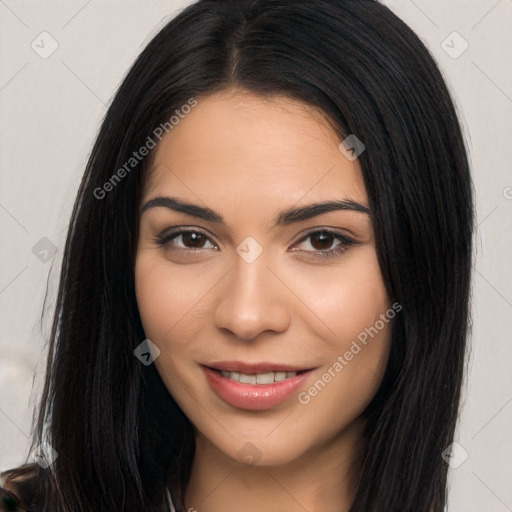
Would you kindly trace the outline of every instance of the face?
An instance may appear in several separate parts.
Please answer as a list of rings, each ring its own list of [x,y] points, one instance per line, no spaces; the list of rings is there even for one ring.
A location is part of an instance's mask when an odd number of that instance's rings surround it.
[[[386,367],[389,345],[390,306],[378,264],[366,192],[357,160],[352,161],[337,148],[341,142],[320,114],[290,98],[265,99],[236,89],[203,98],[159,143],[140,207],[140,228],[135,273],[137,300],[145,334],[161,351],[154,363],[170,393],[193,424],[199,438],[232,459],[270,465],[286,464],[324,447],[358,423],[361,414],[375,394]]]

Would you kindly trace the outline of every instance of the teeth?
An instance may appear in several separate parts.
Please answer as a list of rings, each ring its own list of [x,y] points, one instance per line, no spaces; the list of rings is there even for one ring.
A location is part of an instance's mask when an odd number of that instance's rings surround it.
[[[270,384],[274,382],[274,372],[269,372],[265,373],[256,375],[256,383],[259,384]]]
[[[257,374],[246,374],[237,372],[221,371],[222,376],[230,379],[235,381],[247,384],[270,384],[276,382],[280,382],[288,378],[296,376],[298,372],[269,372]]]
[[[239,377],[239,381],[242,383],[249,384],[256,384],[257,382],[257,377],[256,375],[252,375],[240,373]]]

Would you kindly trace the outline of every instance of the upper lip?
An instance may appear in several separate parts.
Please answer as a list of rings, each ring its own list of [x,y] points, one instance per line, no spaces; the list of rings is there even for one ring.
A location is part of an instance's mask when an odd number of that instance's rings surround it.
[[[312,368],[301,366],[297,366],[285,364],[265,362],[254,363],[250,363],[238,361],[220,361],[218,362],[208,363],[203,365],[210,368],[221,371],[225,371],[238,372],[246,374],[255,374],[273,371],[274,372],[296,372],[309,370]]]

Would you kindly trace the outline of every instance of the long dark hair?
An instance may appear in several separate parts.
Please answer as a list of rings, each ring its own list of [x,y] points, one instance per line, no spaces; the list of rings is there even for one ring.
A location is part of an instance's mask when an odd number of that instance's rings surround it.
[[[440,455],[453,438],[465,365],[465,349],[468,332],[473,222],[473,195],[465,146],[453,102],[434,60],[419,38],[388,8],[372,0],[202,0],[185,9],[152,39],[129,71],[106,114],[82,180],[70,222],[49,349],[47,373],[32,449],[47,441],[59,456],[47,470],[35,465],[33,511],[167,511],[166,491],[169,487],[177,510],[184,510],[183,498],[194,452],[193,428],[170,396],[153,365],[145,366],[134,356],[134,350],[145,338],[137,307],[134,286],[134,266],[138,227],[138,206],[150,156],[127,168],[129,159],[176,110],[190,102],[234,86],[262,96],[285,95],[319,108],[333,124],[341,139],[354,133],[367,147],[359,157],[369,202],[380,268],[389,296],[403,306],[393,323],[389,364],[380,390],[368,409],[367,447],[351,512],[440,512],[445,505],[447,466]],[[111,179],[125,165],[122,179]]]

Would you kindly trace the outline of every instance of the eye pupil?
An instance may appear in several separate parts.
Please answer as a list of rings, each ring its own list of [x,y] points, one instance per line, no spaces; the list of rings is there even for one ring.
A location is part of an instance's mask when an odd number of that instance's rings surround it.
[[[333,235],[329,233],[325,232],[321,232],[311,235],[311,243],[312,247],[316,250],[324,250],[328,248],[332,245],[333,241]]]
[[[204,245],[206,237],[200,233],[194,232],[189,232],[184,234],[183,232],[182,237],[184,245],[195,248],[200,248]]]

